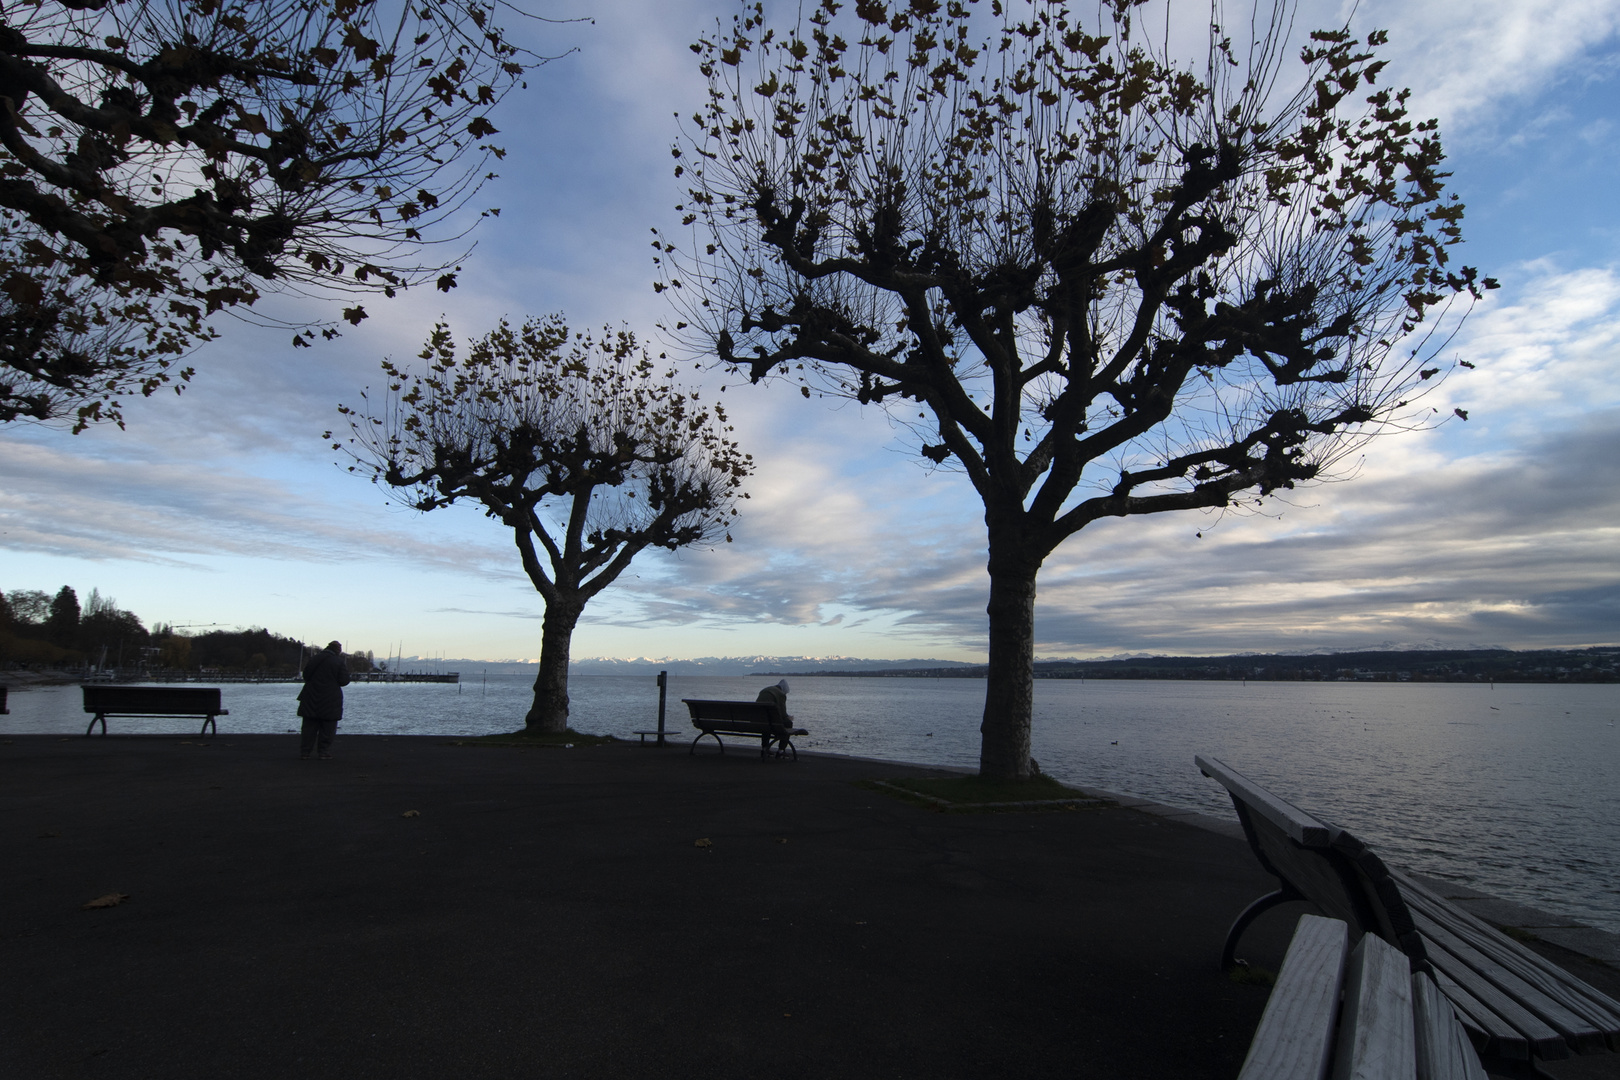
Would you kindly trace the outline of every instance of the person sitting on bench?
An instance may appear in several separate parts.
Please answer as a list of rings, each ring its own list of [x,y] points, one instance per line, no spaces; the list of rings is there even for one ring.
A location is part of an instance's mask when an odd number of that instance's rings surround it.
[[[789,688],[786,678],[771,686],[768,686],[760,691],[756,698],[756,702],[775,705],[780,714],[782,723],[791,728],[793,717],[787,713],[786,706],[787,696]]]

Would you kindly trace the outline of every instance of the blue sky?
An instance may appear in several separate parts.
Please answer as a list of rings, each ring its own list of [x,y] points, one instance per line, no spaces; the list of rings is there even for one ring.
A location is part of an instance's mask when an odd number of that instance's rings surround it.
[[[1305,491],[1263,516],[1172,515],[1101,523],[1072,538],[1046,563],[1037,606],[1037,653],[1050,656],[1371,648],[1392,645],[1551,647],[1620,643],[1620,199],[1620,0],[1488,0],[1408,4],[1380,1],[1357,6],[1353,26],[1391,30],[1389,81],[1413,87],[1418,112],[1440,117],[1457,189],[1468,205],[1462,258],[1503,281],[1473,313],[1451,351],[1478,368],[1443,385],[1435,405],[1466,408],[1470,421],[1373,441],[1353,478]],[[0,589],[97,588],[152,624],[252,626],[384,652],[496,660],[537,656],[542,604],[521,573],[510,537],[470,508],[421,515],[388,504],[388,494],[339,468],[321,436],[376,378],[381,358],[410,359],[441,314],[459,334],[481,333],[501,317],[564,311],[576,327],[623,321],[652,341],[667,309],[652,289],[650,228],[671,225],[680,192],[669,170],[674,110],[689,112],[702,91],[687,44],[736,7],[706,0],[616,0],[595,5],[595,24],[533,28],[537,46],[579,50],[537,71],[494,117],[511,152],[480,202],[503,212],[480,228],[456,292],[366,302],[374,318],[336,342],[294,352],[285,334],[226,322],[224,338],[196,356],[199,377],[180,399],[163,395],[129,409],[128,431],[0,428]],[[805,401],[790,388],[726,387],[717,373],[690,373],[713,396],[721,393],[759,467],[731,546],[645,558],[586,612],[573,653],[584,656],[838,655],[983,659],[986,586],[982,509],[961,476],[924,471],[881,411]],[[1335,25],[1350,8],[1304,2],[1302,23]],[[1203,7],[1181,3],[1176,16],[1202,24]]]

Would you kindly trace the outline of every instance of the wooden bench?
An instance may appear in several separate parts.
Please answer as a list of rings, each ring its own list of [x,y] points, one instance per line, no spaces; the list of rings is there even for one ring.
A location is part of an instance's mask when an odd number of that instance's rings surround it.
[[[1401,950],[1412,971],[1428,974],[1454,1008],[1489,1072],[1518,1076],[1536,1076],[1536,1062],[1566,1059],[1573,1054],[1620,1052],[1620,1004],[1402,873],[1391,870],[1361,841],[1340,827],[1304,812],[1215,759],[1198,756],[1198,768],[1228,789],[1248,841],[1265,870],[1279,879],[1280,889],[1253,902],[1234,922],[1222,950],[1222,966],[1232,968],[1238,939],[1258,915],[1281,903],[1302,900],[1347,923],[1354,938],[1370,933]]]
[[[1405,955],[1373,934],[1363,935],[1352,950],[1345,921],[1306,914],[1301,917],[1238,1080],[1324,1080],[1328,1077],[1373,1080],[1484,1080],[1485,1072],[1452,1008],[1426,972],[1411,973]]]
[[[221,707],[221,689],[216,687],[137,686],[83,685],[83,712],[95,714],[85,732],[88,738],[99,721],[102,735],[106,736],[106,717],[111,716],[175,717],[204,718],[201,734],[217,733],[216,716],[228,715],[228,710]]]
[[[791,741],[794,736],[807,735],[807,729],[792,727],[777,707],[772,703],[694,699],[681,699],[688,707],[692,723],[700,731],[688,753],[694,753],[697,742],[706,736],[713,736],[724,754],[724,745],[719,736],[725,734],[759,738],[761,742],[761,759],[767,757],[772,745],[776,745],[778,758],[789,752],[796,761],[796,749]]]

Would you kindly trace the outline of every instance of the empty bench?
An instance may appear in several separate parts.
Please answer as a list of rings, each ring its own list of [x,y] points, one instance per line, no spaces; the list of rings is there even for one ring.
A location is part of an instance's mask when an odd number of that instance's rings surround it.
[[[777,706],[772,703],[694,699],[681,699],[688,707],[692,723],[699,731],[688,754],[695,753],[697,742],[706,736],[713,736],[724,754],[723,734],[759,738],[761,742],[761,759],[767,757],[773,744],[777,747],[778,758],[789,752],[796,761],[796,749],[791,741],[794,736],[808,735],[806,729],[791,726]]]
[[[221,707],[221,689],[215,687],[127,686],[83,685],[83,712],[95,714],[86,730],[86,737],[93,732],[97,723],[101,724],[101,735],[106,736],[106,718],[110,716],[149,717],[203,718],[202,734],[217,733],[216,716],[228,715],[228,710]]]
[[[1397,871],[1392,871],[1361,841],[1344,829],[1304,812],[1214,758],[1196,757],[1200,769],[1228,789],[1249,844],[1263,867],[1280,881],[1280,889],[1253,902],[1234,922],[1222,950],[1222,966],[1232,968],[1239,938],[1256,917],[1278,904],[1302,900],[1347,923],[1352,938],[1374,935],[1403,952],[1411,972],[1428,974],[1454,1010],[1489,1072],[1532,1077],[1538,1061],[1562,1060],[1576,1054],[1620,1052],[1620,1003]]]
[[[1352,949],[1345,921],[1306,914],[1301,917],[1238,1080],[1326,1080],[1328,1076],[1369,1080],[1485,1080],[1485,1072],[1450,1004],[1426,972],[1411,972],[1404,954],[1375,935],[1365,934]]]

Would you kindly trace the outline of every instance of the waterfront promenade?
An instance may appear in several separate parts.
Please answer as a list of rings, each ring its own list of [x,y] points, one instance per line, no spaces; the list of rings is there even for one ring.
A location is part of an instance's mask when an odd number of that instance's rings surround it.
[[[1019,1077],[1234,1077],[1267,991],[1227,981],[1215,964],[1230,918],[1270,884],[1241,839],[1144,806],[988,815],[932,812],[856,784],[921,770],[807,753],[798,763],[763,763],[741,745],[724,756],[623,744],[566,750],[455,744],[441,737],[339,737],[334,761],[298,761],[294,736],[0,738],[0,968],[0,1074],[9,1077],[391,1077]],[[1244,941],[1253,962],[1275,968],[1298,911],[1278,910]],[[1559,1077],[1611,1076],[1612,1062],[1593,1059],[1559,1067]],[[117,907],[82,911],[85,902],[116,892],[130,897]],[[1576,970],[1614,996],[1612,969]]]

